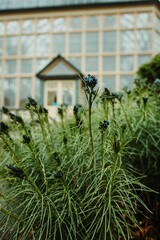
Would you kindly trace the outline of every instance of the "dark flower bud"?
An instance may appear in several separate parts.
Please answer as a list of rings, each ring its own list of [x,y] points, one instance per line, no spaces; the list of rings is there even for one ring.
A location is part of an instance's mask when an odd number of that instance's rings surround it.
[[[36,107],[37,106],[37,102],[35,101],[36,100],[30,97],[28,97],[29,102],[30,106]]]
[[[53,156],[53,158],[57,163],[59,166],[61,164],[59,156],[60,155],[56,152],[54,152],[52,158]]]
[[[30,137],[26,135],[23,135],[23,143],[28,144],[30,143]]]
[[[100,122],[99,126],[99,130],[100,129],[103,134],[109,125],[109,122],[106,120],[102,121],[104,122]]]
[[[24,178],[25,176],[25,174],[22,169],[21,169],[17,167],[15,167],[11,165],[6,165],[9,170],[10,170],[10,174],[16,177],[20,178]]]
[[[148,98],[147,97],[143,97],[143,99],[142,97],[143,102],[145,108],[148,100]]]
[[[45,113],[43,114],[48,114],[48,110],[45,108],[41,106],[39,106],[39,113],[41,114]]]
[[[9,114],[9,109],[3,106],[2,109],[3,113],[7,115]]]
[[[9,129],[8,125],[4,124],[6,123],[0,122],[0,134],[7,134]]]
[[[57,110],[60,117],[63,118],[63,109],[62,108],[58,108]]]
[[[120,140],[116,138],[118,137],[116,136],[115,135],[113,146],[114,152],[117,153],[120,151]]]
[[[108,88],[104,88],[104,94],[109,95],[110,95],[110,92]]]
[[[64,135],[63,140],[63,141],[66,146],[67,142],[67,137],[65,136]]]
[[[9,113],[9,115],[12,120],[21,124],[23,123],[23,119],[21,117],[16,115],[12,113]]]
[[[97,82],[98,82],[95,76],[88,74],[87,78],[86,76],[84,80],[86,86],[92,89],[96,86]]]
[[[63,175],[61,171],[57,171],[54,173],[54,177],[59,179],[62,178]]]
[[[154,82],[153,81],[154,86],[160,86],[160,79],[157,78]]]

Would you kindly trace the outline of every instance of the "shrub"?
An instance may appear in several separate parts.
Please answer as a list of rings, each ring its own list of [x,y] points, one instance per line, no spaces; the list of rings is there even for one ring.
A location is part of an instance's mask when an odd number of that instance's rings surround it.
[[[149,171],[155,161],[158,165],[157,156],[159,149],[157,142],[158,133],[156,131],[160,119],[156,113],[157,101],[153,94],[154,106],[151,106],[153,101],[142,99],[134,93],[127,93],[125,97],[120,94],[111,93],[107,88],[102,94],[94,88],[97,82],[95,77],[89,75],[85,80],[85,91],[88,104],[85,108],[79,105],[75,106],[73,110],[73,116],[69,119],[65,119],[66,106],[62,106],[58,110],[60,121],[50,123],[46,109],[38,105],[34,99],[30,98],[26,107],[31,115],[31,121],[26,122],[20,117],[7,112],[12,122],[12,132],[7,124],[1,123],[0,128],[0,137],[3,143],[4,152],[2,156],[0,172],[1,182],[1,215],[2,229],[1,233],[2,239],[9,235],[11,239],[61,239],[89,240],[104,239],[132,239],[134,230],[140,227],[137,215],[139,211],[139,205],[143,208],[148,209],[139,196],[139,193],[151,191],[141,182],[144,166],[144,161],[149,161],[145,170]],[[151,155],[151,150],[147,147],[152,143],[155,147],[155,153]],[[141,169],[138,174],[133,166]],[[133,104],[130,109],[130,100]],[[141,105],[137,105],[139,99]]]

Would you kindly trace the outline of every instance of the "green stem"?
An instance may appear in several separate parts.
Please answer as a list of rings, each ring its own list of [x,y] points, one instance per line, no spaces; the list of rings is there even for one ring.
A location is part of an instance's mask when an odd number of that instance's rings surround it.
[[[123,105],[119,100],[120,104],[120,105],[124,114],[126,121],[131,132],[132,132],[132,128],[129,122],[129,120]]]
[[[89,116],[88,114],[89,120],[89,133],[90,137],[91,151],[91,167],[93,167],[94,157],[94,149],[93,142],[92,127],[92,120],[91,116],[92,102],[92,95],[90,92],[88,101],[89,107]]]

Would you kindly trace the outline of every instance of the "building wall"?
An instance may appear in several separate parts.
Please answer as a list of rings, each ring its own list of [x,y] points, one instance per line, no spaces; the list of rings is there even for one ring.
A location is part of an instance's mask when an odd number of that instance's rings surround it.
[[[18,107],[23,104],[26,97],[30,95],[37,99],[42,98],[40,82],[34,75],[49,62],[54,57],[59,53],[68,60],[85,74],[89,73],[98,77],[99,84],[100,88],[104,86],[116,91],[126,85],[130,86],[138,66],[148,61],[154,54],[158,53],[160,46],[160,15],[155,6],[140,5],[136,7],[111,7],[65,10],[33,12],[27,13],[23,12],[19,13],[1,14],[0,19],[0,106],[4,105],[12,107]]]

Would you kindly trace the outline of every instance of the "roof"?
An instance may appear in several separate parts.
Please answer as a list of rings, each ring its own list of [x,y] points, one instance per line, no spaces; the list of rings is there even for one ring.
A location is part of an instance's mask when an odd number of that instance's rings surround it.
[[[37,77],[42,80],[64,80],[71,79],[69,80],[76,79],[83,79],[83,74],[72,64],[63,57],[60,55],[59,55],[53,59],[40,71],[36,74],[36,78]]]
[[[124,0],[46,0],[26,0],[28,1],[22,0],[0,0],[0,12],[22,11],[23,9],[26,10],[37,10],[52,9],[63,8],[80,7],[78,6],[85,7],[97,6],[108,5],[112,5],[133,4],[151,3],[155,3],[159,4],[160,3],[159,0],[128,0],[130,1]]]

